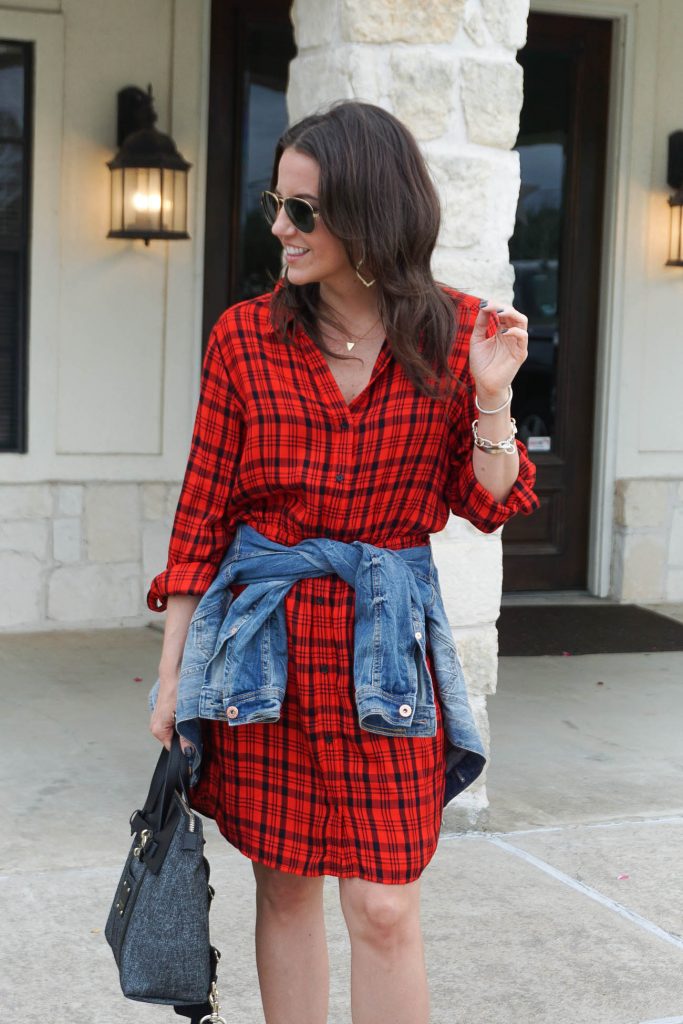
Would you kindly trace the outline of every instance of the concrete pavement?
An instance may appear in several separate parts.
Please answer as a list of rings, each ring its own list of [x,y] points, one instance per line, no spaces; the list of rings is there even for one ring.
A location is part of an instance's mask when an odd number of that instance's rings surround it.
[[[476,830],[468,831],[459,815],[447,809],[440,847],[422,879],[423,921],[434,1024],[683,1024],[683,653],[501,659],[498,692],[489,702],[493,756],[487,780],[491,809]],[[0,639],[4,756],[1,761],[0,888],[3,926],[0,936],[0,1022],[48,1019],[53,1024],[140,1024],[180,1020],[167,1010],[123,1000],[102,928],[127,848],[127,815],[141,800],[158,749],[147,731],[146,696],[157,666],[162,636],[152,628],[4,635]],[[208,827],[208,850],[217,897],[212,908],[212,937],[224,953],[219,982],[228,1024],[263,1024],[253,952],[254,886],[250,862]],[[330,1024],[349,1024],[349,942],[339,906],[336,878],[325,881],[325,902],[331,965]]]

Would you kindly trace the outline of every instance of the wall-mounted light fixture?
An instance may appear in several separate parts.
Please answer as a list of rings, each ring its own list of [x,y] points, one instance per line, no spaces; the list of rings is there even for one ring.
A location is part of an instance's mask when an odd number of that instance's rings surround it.
[[[108,238],[144,239],[146,245],[153,239],[186,239],[190,237],[187,231],[187,180],[190,164],[180,154],[172,138],[156,130],[154,124],[157,119],[150,85],[147,92],[132,86],[120,90],[118,96],[117,155],[107,164],[111,172],[111,227]]]
[[[683,131],[678,131],[669,135],[668,156],[667,182],[676,192],[669,198],[670,216],[669,257],[666,266],[683,266]]]

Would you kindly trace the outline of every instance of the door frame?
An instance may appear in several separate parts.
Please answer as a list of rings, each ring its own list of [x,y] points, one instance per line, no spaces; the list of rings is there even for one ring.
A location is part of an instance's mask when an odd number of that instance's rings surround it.
[[[638,223],[645,232],[647,217],[644,190],[637,193],[631,187],[634,152],[631,142],[635,103],[636,62],[639,88],[654,95],[656,76],[656,47],[660,13],[658,4],[650,12],[649,31],[644,33],[642,17],[640,37],[636,38],[637,18],[643,2],[633,0],[531,0],[530,12],[605,19],[613,22],[613,40],[610,75],[601,269],[601,296],[598,310],[594,428],[589,526],[587,579],[589,592],[598,597],[609,597],[611,585],[614,527],[614,493],[617,476],[617,441],[630,411],[626,403],[620,408],[620,383],[622,372],[622,345],[628,264],[639,258],[643,275],[645,252],[638,256],[628,251],[628,237]],[[651,167],[653,146],[644,157]],[[620,175],[619,168],[626,168],[628,173]]]

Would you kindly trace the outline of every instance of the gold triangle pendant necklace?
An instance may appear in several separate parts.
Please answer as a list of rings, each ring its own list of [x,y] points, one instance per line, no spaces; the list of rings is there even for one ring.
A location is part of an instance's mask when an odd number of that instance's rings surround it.
[[[380,321],[381,318],[378,317],[373,323],[367,331],[361,336],[356,337],[354,341],[351,342],[347,341],[346,344],[347,350],[350,351],[354,348],[355,344],[360,341],[365,340],[374,328]]]

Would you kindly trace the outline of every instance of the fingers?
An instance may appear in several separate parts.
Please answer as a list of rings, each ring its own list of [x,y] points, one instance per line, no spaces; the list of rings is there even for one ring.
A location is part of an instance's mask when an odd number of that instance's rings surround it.
[[[173,708],[163,706],[157,701],[157,705],[151,715],[149,728],[153,736],[167,748],[165,749],[170,749],[172,739],[175,729],[175,717]]]
[[[505,329],[500,332],[500,337],[507,346],[509,351],[521,362],[527,358],[528,352],[528,334],[522,327],[511,327]]]
[[[475,333],[479,333],[483,336],[491,336],[499,328],[499,319],[495,308],[488,305],[481,307],[475,321],[474,327]]]
[[[496,313],[504,327],[520,327],[526,330],[528,326],[528,319],[524,314],[516,310],[511,304],[499,302],[493,299],[484,299],[480,301],[480,311],[489,314]]]

